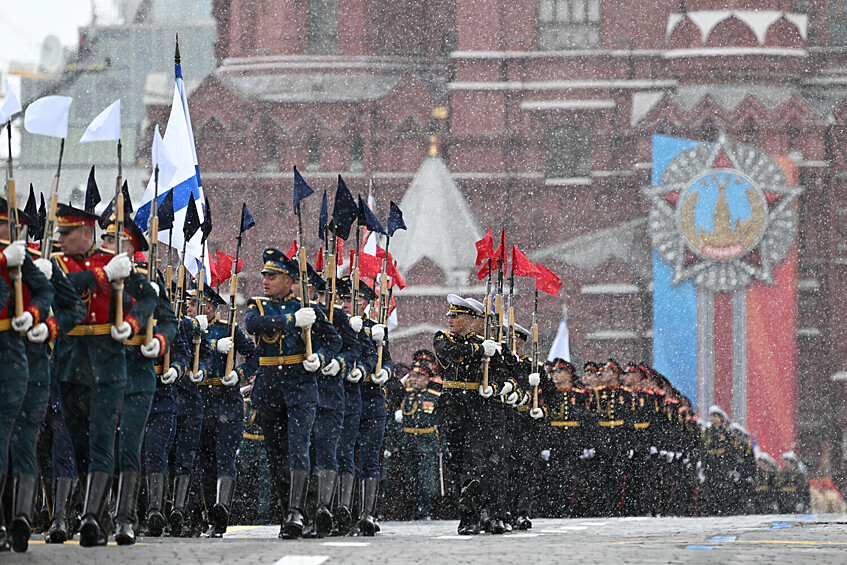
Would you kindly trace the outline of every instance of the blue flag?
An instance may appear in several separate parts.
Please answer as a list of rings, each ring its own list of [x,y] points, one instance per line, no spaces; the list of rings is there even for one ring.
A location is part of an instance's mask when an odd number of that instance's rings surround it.
[[[91,213],[94,213],[96,205],[101,202],[101,197],[95,178],[95,166],[92,165],[88,178],[84,204],[84,211]]]
[[[399,229],[407,229],[403,219],[402,211],[399,208],[393,201],[391,201],[389,214],[387,222],[387,234],[389,238]]]
[[[340,174],[338,177],[338,185],[334,203],[333,216],[337,236],[346,241],[349,237],[351,228],[358,216],[358,208],[357,203]]]
[[[28,233],[29,239],[40,239],[42,229],[40,225],[38,211],[32,182],[30,184],[30,189],[29,196],[25,205],[24,212],[31,222],[27,224],[30,229]]]
[[[160,232],[172,229],[174,224],[173,190],[168,192],[158,205],[157,208],[157,213],[159,220],[159,228]],[[137,220],[141,214],[141,209],[136,217]]]
[[[294,212],[298,213],[299,205],[301,201],[314,193],[314,192],[309,186],[300,174],[295,165],[294,170],[294,180],[293,203]]]
[[[241,229],[241,233],[245,232],[249,229],[255,226],[255,221],[252,215],[244,202],[242,208]]]
[[[368,230],[385,235],[386,231],[369,207],[365,203],[359,194],[358,203],[359,201],[358,218],[358,225],[365,226]]]
[[[319,217],[319,225],[318,236],[321,241],[325,240],[325,230],[328,223],[328,207],[327,194],[326,190],[324,190],[320,212]]]

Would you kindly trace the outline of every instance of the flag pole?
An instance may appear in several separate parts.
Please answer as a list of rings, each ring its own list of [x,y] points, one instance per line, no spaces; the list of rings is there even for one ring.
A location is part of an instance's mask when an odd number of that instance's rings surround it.
[[[206,236],[204,235],[201,247],[200,266],[198,272],[196,285],[195,306],[195,316],[200,315],[205,305],[205,301],[203,295],[205,284],[205,264],[206,242]],[[199,370],[200,352],[200,348],[202,340],[201,335],[195,333],[193,337],[193,353],[192,374],[196,374]],[[208,214],[211,212],[207,209],[204,213]]]
[[[298,201],[296,211],[298,222],[299,273],[300,287],[301,308],[309,307],[308,294],[307,259],[305,245],[305,241],[302,224],[301,203]],[[305,344],[305,354],[307,358],[312,355],[311,328],[307,327],[302,330],[302,337]]]
[[[61,138],[57,170],[52,180],[51,187],[50,204],[48,209],[47,218],[44,227],[42,241],[40,247],[42,253],[42,257],[49,259],[52,253],[53,242],[58,204],[58,189],[65,142],[65,138]]]
[[[515,275],[514,270],[514,256],[513,256],[510,267],[509,289],[508,302],[508,334],[507,339],[511,352],[515,355],[517,350],[516,346],[515,331],[515,320],[513,303],[514,289],[514,279]]]
[[[537,321],[538,299],[538,294],[537,281],[534,293],[534,307],[532,317],[533,346],[532,357],[532,372],[538,372],[539,354],[538,327]],[[536,410],[539,406],[539,401],[538,397],[539,389],[539,385],[534,385],[532,392],[532,408]]]
[[[227,325],[227,333],[230,338],[234,340],[235,336],[236,322],[236,308],[238,280],[238,265],[244,229],[244,202],[242,206],[241,221],[239,227],[239,233],[237,237],[237,242],[235,259],[232,266],[229,302],[229,311]],[[224,376],[228,375],[233,370],[235,359],[235,348],[233,347],[227,354]]]
[[[16,188],[13,173],[12,145],[11,118],[6,122],[8,145],[7,172],[7,179],[6,183],[8,211],[9,237],[10,243],[16,241],[19,237],[18,228],[19,226],[16,199]],[[21,266],[10,268],[10,278],[13,284],[14,296],[14,309],[15,317],[21,317],[24,311]]]
[[[115,214],[115,256],[121,254],[123,250],[124,228],[124,200],[122,188],[122,145],[120,137],[117,144],[118,173],[116,179]],[[113,283],[114,305],[115,317],[112,325],[116,328],[122,325],[124,316],[123,305],[123,293],[124,283],[123,279],[116,279]]]
[[[148,231],[150,234],[150,247],[148,253],[148,281],[152,284],[157,284],[158,274],[157,263],[158,265],[158,191],[159,167],[157,163],[154,169],[154,196],[151,205],[151,213]],[[146,325],[146,337],[145,342],[148,344],[152,341],[154,333],[154,316],[152,312]]]
[[[351,276],[352,281],[351,304],[351,311],[353,317],[359,315],[359,297],[360,275],[359,263],[360,241],[361,234],[359,225],[357,223],[356,230],[356,244],[353,261]]]
[[[491,257],[488,258],[488,277],[486,287],[486,296],[484,318],[484,339],[487,340],[491,339],[492,298],[491,296],[492,286],[491,270],[492,262]],[[483,362],[483,374],[481,382],[481,386],[484,391],[489,386],[489,371],[490,357],[484,355]]]
[[[385,331],[387,335],[387,320],[389,305],[388,301],[387,276],[388,250],[390,242],[390,237],[386,236],[386,245],[381,267],[378,320],[379,324],[386,326]],[[382,341],[378,344],[377,349],[378,357],[374,374],[375,376],[382,368],[383,352],[385,341],[385,335]]]
[[[172,260],[172,244],[173,220],[171,220],[171,226],[168,232],[168,243],[167,258],[165,282],[166,286],[166,293],[171,303],[172,309],[175,305],[175,294],[172,289],[173,282],[172,279],[173,275]],[[171,347],[168,347],[164,357],[163,366],[163,374],[169,369],[170,365],[171,351]],[[180,319],[180,312],[174,308],[174,310],[178,323]]]

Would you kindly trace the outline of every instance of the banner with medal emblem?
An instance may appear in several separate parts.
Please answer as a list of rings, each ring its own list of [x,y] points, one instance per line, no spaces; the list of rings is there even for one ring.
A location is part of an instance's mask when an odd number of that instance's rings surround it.
[[[797,183],[796,166],[788,159],[774,158],[755,146],[730,143],[723,135],[713,144],[654,135],[652,185],[643,190],[652,202],[649,224],[653,247],[654,365],[705,415],[712,404],[717,404],[754,435],[763,451],[781,453],[793,447],[797,356],[796,349],[797,199],[803,190]]]

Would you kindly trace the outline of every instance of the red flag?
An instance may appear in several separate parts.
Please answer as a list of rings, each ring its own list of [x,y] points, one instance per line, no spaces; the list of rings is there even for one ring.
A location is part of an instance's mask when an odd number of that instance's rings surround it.
[[[512,247],[512,271],[516,276],[527,277],[536,277],[541,274],[534,264],[514,245]]]
[[[137,250],[133,256],[133,261],[138,262],[146,262],[147,260],[143,252]],[[31,245],[27,247],[34,248]]]
[[[365,253],[359,253],[359,261],[360,277],[377,278],[381,271],[381,260],[375,256]]]
[[[502,265],[504,273],[507,269],[507,253],[505,235],[505,228],[501,232],[501,239],[500,244],[491,256],[491,269],[497,269],[499,265]],[[483,280],[488,274],[488,262],[485,260],[482,268],[477,275],[479,280]]]
[[[401,290],[406,287],[406,283],[398,271],[397,272],[396,263],[392,259],[387,266],[387,274],[391,277],[390,280],[392,286],[396,286]]]
[[[562,284],[562,280],[551,271],[540,263],[536,263],[536,267],[540,274],[536,276],[536,288],[546,293],[557,296],[560,288]]]
[[[492,257],[494,253],[492,229],[490,228],[485,237],[475,243],[476,249],[477,249],[476,266],[482,265],[487,259]]]
[[[298,241],[294,240],[286,255],[290,260],[292,258],[297,254],[298,250],[297,242]]]
[[[218,278],[217,266],[210,253],[208,255],[209,267],[210,281],[210,285],[215,286],[219,284],[220,282]]]
[[[337,237],[336,256],[337,254],[337,265],[339,266],[343,265],[343,240],[339,237]]]
[[[318,252],[314,267],[316,271],[321,272],[324,268],[323,248],[321,245]]]
[[[221,252],[218,250],[216,253],[217,270],[220,282],[222,283],[231,277],[232,271],[232,267],[235,257],[229,255]],[[240,273],[245,260],[239,259],[236,273]]]

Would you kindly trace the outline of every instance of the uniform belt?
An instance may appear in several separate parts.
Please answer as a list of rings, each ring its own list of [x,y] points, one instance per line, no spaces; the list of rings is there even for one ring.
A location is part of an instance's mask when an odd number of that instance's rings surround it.
[[[67,335],[74,336],[81,336],[104,335],[109,335],[112,324],[98,324],[96,325],[78,325],[69,331]]]
[[[11,318],[7,318],[0,320],[0,331],[5,331],[11,329]]]
[[[442,385],[443,389],[455,389],[476,390],[481,385],[477,382],[450,381],[443,381]]]
[[[217,386],[222,384],[222,379],[218,377],[214,377],[212,378],[208,378],[204,379],[198,383],[198,386]]]
[[[520,412],[525,412],[529,411],[531,407],[528,405],[524,405],[522,406],[518,406],[517,409]]]
[[[620,426],[624,424],[624,420],[614,420],[612,421],[600,421],[598,422],[600,426],[613,428],[616,427]]]
[[[123,342],[125,346],[126,345],[140,346],[146,344],[146,335],[137,335],[130,339]]]
[[[794,492],[796,491],[796,487],[794,486],[790,486],[792,487],[782,487],[780,490],[783,492]]]
[[[291,365],[299,363],[305,360],[306,358],[305,354],[295,354],[295,355],[271,357],[259,357],[259,366],[274,366]]]
[[[262,435],[253,434],[247,433],[243,433],[243,438],[253,440],[264,441],[264,436]]]
[[[715,449],[713,450],[708,450],[708,454],[713,455],[721,455],[725,453],[725,449]]]
[[[761,491],[759,492],[771,490],[770,489],[770,487],[766,486],[757,486],[756,489],[756,491]]]
[[[423,428],[412,428],[404,427],[403,430],[404,432],[414,434],[425,434],[434,433],[436,429],[435,427]]]
[[[556,427],[577,427],[581,425],[581,423],[577,421],[551,421],[549,425]]]
[[[637,429],[645,429],[649,427],[651,423],[649,422],[639,422],[634,424],[634,428]]]

